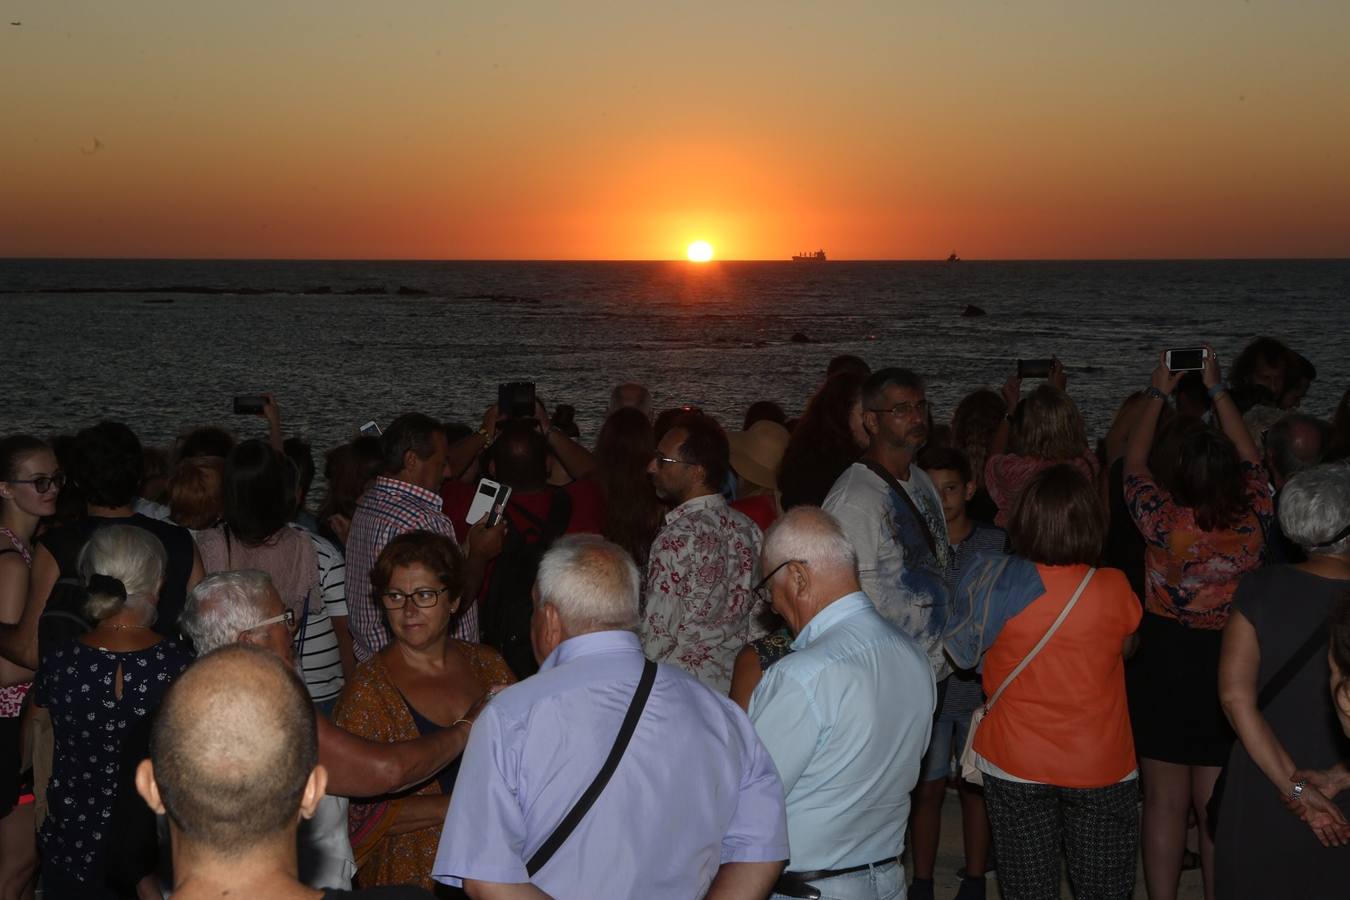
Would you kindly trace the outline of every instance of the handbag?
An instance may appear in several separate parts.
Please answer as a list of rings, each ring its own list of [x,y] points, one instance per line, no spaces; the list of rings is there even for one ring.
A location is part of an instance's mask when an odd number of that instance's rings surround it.
[[[987,702],[972,713],[971,723],[960,760],[961,778],[975,785],[983,785],[983,774],[977,766],[974,744],[979,725],[1011,682],[1022,672],[1046,645],[1065,620],[1083,593],[1096,571],[1096,567],[1091,566],[1059,615],[1039,641],[1004,680]]]
[[[1257,711],[1264,711],[1304,667],[1318,650],[1326,646],[1329,640],[1329,623],[1324,620],[1287,661],[1270,679],[1257,696]],[[1211,837],[1216,834],[1229,767],[1226,762],[1216,780],[1206,807],[1206,824]]]

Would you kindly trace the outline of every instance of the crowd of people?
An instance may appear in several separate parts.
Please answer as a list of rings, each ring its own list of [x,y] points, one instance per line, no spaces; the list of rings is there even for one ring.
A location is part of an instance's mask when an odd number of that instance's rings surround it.
[[[1164,354],[1093,445],[1060,362],[1034,387],[1017,378],[967,394],[949,415],[931,407],[923,374],[837,356],[797,418],[767,399],[725,424],[690,405],[657,411],[642,384],[618,384],[594,442],[582,438],[566,405],[490,405],[477,427],[411,411],[322,454],[322,499],[313,447],[285,430],[276,399],[264,399],[265,438],[198,426],[164,450],[144,447],[129,424],[104,420],[70,435],[0,438],[0,900],[185,896],[339,897],[932,898],[947,792],[958,795],[965,857],[955,900],[981,900],[997,889],[1006,900],[1057,899],[1065,873],[1079,900],[1132,898],[1139,856],[1150,900],[1175,899],[1183,868],[1200,868],[1206,898],[1345,898],[1350,878],[1350,390],[1327,422],[1298,410],[1317,370],[1277,339],[1257,338],[1225,369],[1210,346],[1198,371],[1172,371]]]

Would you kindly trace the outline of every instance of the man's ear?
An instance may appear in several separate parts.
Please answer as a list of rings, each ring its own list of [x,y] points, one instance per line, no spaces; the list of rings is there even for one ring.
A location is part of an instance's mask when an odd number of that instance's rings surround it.
[[[307,780],[302,796],[299,810],[302,819],[310,819],[315,813],[320,802],[325,795],[328,778],[325,767],[320,764],[312,770]]]
[[[153,762],[148,758],[141,761],[137,768],[135,776],[135,784],[138,792],[152,812],[159,814],[165,814],[166,810],[161,799],[157,784],[154,777]]]
[[[862,413],[862,422],[865,432],[870,436],[877,434],[879,430],[878,414],[865,408]]]
[[[420,460],[415,450],[411,449],[404,452],[402,461],[403,465],[403,471],[408,472],[415,470]]]
[[[968,503],[973,498],[977,490],[977,481],[972,479],[965,484],[964,497]]]

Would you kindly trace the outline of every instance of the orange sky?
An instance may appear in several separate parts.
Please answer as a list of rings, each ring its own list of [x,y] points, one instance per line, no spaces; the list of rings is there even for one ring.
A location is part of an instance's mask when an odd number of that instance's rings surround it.
[[[820,245],[835,258],[988,258],[1350,256],[1350,3],[1202,0],[1186,3],[608,3],[116,3],[9,3],[0,32],[0,256],[396,258],[673,258],[697,237],[712,241],[720,258],[779,258]]]

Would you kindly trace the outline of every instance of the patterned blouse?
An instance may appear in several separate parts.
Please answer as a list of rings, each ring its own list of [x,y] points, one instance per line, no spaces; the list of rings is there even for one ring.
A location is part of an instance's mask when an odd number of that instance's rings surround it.
[[[11,686],[0,687],[0,718],[15,718],[20,715],[25,697],[32,682],[25,681]],[[31,550],[21,538],[8,528],[0,527],[0,553],[17,553],[27,566],[31,568],[32,562]]]
[[[985,479],[987,492],[998,508],[994,524],[1001,528],[1006,527],[1008,519],[1016,500],[1022,489],[1035,475],[1046,468],[1066,462],[1076,467],[1095,484],[1100,464],[1094,454],[1089,451],[1078,457],[1068,460],[1053,460],[1020,454],[1006,453],[991,456],[986,462]]]
[[[52,773],[48,790],[49,814],[39,830],[44,859],[77,880],[87,881],[101,873],[102,846],[114,824],[112,817],[117,798],[123,743],[143,720],[153,715],[171,683],[192,662],[192,656],[172,642],[163,641],[143,650],[113,652],[70,639],[51,648],[42,657],[33,688],[36,705],[49,709],[54,739]],[[121,698],[116,687],[119,673],[121,678]]]
[[[760,530],[747,516],[730,508],[720,493],[693,498],[670,511],[652,546],[645,585],[641,638],[645,655],[654,661],[676,664],[722,695],[729,692],[735,657],[744,645],[766,633],[758,621],[762,606],[755,601],[752,590],[757,580],[762,537]]]
[[[1145,607],[1149,612],[1175,620],[1188,627],[1210,630],[1222,629],[1227,621],[1234,592],[1243,575],[1262,566],[1265,537],[1273,516],[1273,504],[1265,470],[1262,466],[1243,462],[1247,511],[1236,527],[1206,532],[1199,528],[1192,509],[1178,505],[1168,491],[1147,475],[1127,474],[1123,487],[1128,508],[1146,543],[1146,588]]]
[[[401,798],[414,795],[442,795],[439,779],[433,777],[418,787],[400,795],[366,803],[351,802],[349,817],[349,833],[358,867],[357,881],[363,888],[384,885],[417,884],[428,890],[434,889],[431,872],[440,839],[440,825],[394,835],[387,833],[398,817]],[[407,701],[394,683],[380,653],[360,664],[340,695],[333,717],[335,724],[351,733],[373,741],[392,742],[420,738],[420,733]],[[451,645],[465,655],[478,683],[474,693],[484,692],[494,685],[514,683],[515,677],[496,649],[480,644],[472,644],[451,638]]]

